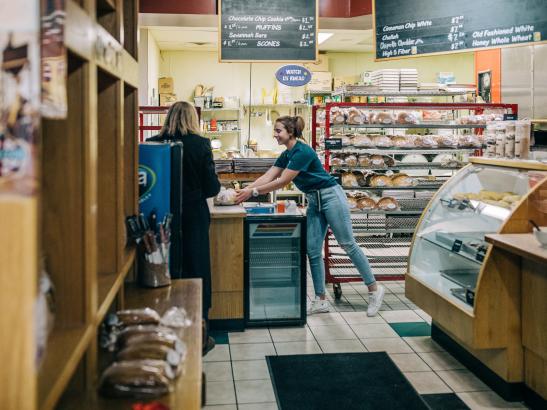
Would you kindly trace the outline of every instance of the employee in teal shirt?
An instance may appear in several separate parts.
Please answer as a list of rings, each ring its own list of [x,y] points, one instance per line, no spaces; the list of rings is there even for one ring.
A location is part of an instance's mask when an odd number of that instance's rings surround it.
[[[274,128],[274,137],[280,145],[285,145],[286,149],[267,172],[248,187],[238,191],[237,203],[244,202],[250,198],[282,188],[292,181],[306,196],[308,202],[307,217],[307,251],[316,296],[308,310],[308,314],[328,312],[329,306],[325,296],[325,272],[322,256],[323,243],[329,226],[340,245],[348,255],[360,273],[369,290],[369,303],[367,312],[368,316],[375,316],[379,310],[385,293],[385,288],[377,284],[367,258],[356,242],[353,236],[350,212],[345,193],[332,176],[325,171],[315,151],[301,139],[305,123],[301,117],[284,116],[277,119]]]

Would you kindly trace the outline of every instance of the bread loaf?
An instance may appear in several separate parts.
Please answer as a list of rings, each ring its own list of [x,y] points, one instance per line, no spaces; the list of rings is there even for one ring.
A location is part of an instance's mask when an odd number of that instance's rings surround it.
[[[141,325],[155,325],[159,324],[161,318],[158,313],[154,310],[149,308],[144,308],[142,309],[123,310],[117,312],[116,315],[118,319],[122,326]]]
[[[391,197],[382,197],[377,203],[376,207],[379,209],[386,211],[391,211],[395,210],[399,208],[399,205],[396,199]]]
[[[139,399],[148,399],[162,396],[171,392],[171,388],[169,380],[155,364],[150,365],[139,361],[137,362],[123,362],[115,363],[106,369],[101,378],[100,385],[100,391],[102,395],[109,397]]]
[[[370,147],[374,146],[372,139],[369,136],[361,134],[356,134],[353,138],[352,144],[356,147]]]

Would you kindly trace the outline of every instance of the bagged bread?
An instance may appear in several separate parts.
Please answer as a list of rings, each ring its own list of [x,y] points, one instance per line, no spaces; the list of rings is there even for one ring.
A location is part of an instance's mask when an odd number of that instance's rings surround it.
[[[414,141],[416,146],[416,147],[425,148],[437,148],[438,146],[437,142],[435,140],[432,135],[424,135],[422,136],[417,136]]]
[[[155,310],[148,308],[142,308],[144,309],[139,309],[123,310],[116,312],[117,319],[122,326],[141,325],[158,325],[161,319],[159,315]]]
[[[117,336],[117,342],[119,347],[122,348],[126,346],[128,340],[135,337],[145,336],[152,335],[157,335],[171,337],[177,337],[176,331],[171,328],[163,326],[149,325],[136,325],[125,327]]]
[[[340,154],[338,155],[333,155],[331,159],[331,165],[336,166],[341,166],[345,165],[345,161],[343,156]]]
[[[416,114],[412,112],[402,111],[404,112],[400,112],[397,116],[397,121],[396,119],[397,124],[417,124],[418,120],[418,118]]]
[[[373,119],[375,124],[380,124],[387,125],[392,124],[396,121],[394,117],[391,113],[387,112],[379,112],[375,114]]]
[[[433,138],[439,147],[450,148],[457,148],[458,146],[458,140],[457,136],[447,135],[438,135]]]
[[[345,159],[345,165],[349,167],[356,167],[358,163],[358,160],[356,156],[352,154],[349,154]]]
[[[144,360],[149,359],[158,360],[162,360],[166,362],[174,368],[178,368],[183,357],[180,353],[164,345],[156,343],[140,343],[126,346],[126,347],[118,352],[116,356],[118,361]]]
[[[346,119],[344,112],[340,107],[332,107],[331,110],[330,115],[331,119],[331,123],[336,125],[340,125],[345,123]]]
[[[371,158],[371,162],[373,167],[378,168],[384,167],[385,165],[385,161],[384,156],[380,155],[372,155]]]
[[[390,197],[382,197],[377,203],[375,208],[387,211],[392,211],[398,209],[399,207],[398,201],[394,198]]]
[[[235,190],[231,188],[225,189],[227,188],[222,187],[220,191],[216,197],[214,201],[216,205],[224,206],[228,206],[235,205],[236,198],[237,194]]]
[[[347,197],[347,199],[348,205],[350,210],[356,210],[357,208],[357,199],[356,199],[352,197]]]
[[[479,139],[476,135],[470,134],[468,135],[464,135],[460,136],[458,142],[458,146],[464,148],[480,148],[482,145]]]
[[[404,136],[393,136],[392,139],[393,146],[397,148],[413,148],[414,146],[414,141],[412,138]]]
[[[350,172],[343,172],[341,176],[342,186],[344,187],[351,188],[355,188],[359,187],[359,186],[356,175]]]
[[[378,136],[373,139],[373,142],[376,147],[383,148],[389,148],[393,146],[393,143],[390,137],[384,135],[382,136]]]
[[[374,146],[372,139],[367,135],[359,134],[353,136],[353,139],[352,144],[356,147],[370,147]]]
[[[167,369],[155,361],[151,363],[147,361],[124,361],[114,363],[105,370],[100,381],[100,390],[101,394],[108,397],[123,398],[146,399],[158,397],[170,393],[172,390],[170,383],[170,379],[165,375],[171,374]]]
[[[368,168],[372,165],[371,156],[367,154],[361,154],[363,155],[359,155],[358,160],[359,166],[364,168]]]
[[[136,335],[130,337],[125,340],[125,346],[129,346],[141,344],[153,344],[162,345],[167,347],[177,352],[182,356],[184,356],[186,352],[186,348],[184,344],[179,337],[175,335],[157,333],[155,334]]]
[[[415,180],[406,174],[400,173],[401,174],[396,174],[391,178],[393,186],[400,187],[409,187],[414,185],[415,184]]]
[[[364,197],[357,200],[357,208],[361,210],[371,210],[375,208],[376,207],[376,203],[372,198],[366,197]]]
[[[356,125],[361,125],[365,123],[366,119],[364,113],[360,110],[354,107],[352,107],[347,110],[347,124]]]
[[[374,187],[388,187],[392,186],[392,181],[390,177],[386,175],[380,174],[370,175],[368,182],[369,180],[369,186]]]

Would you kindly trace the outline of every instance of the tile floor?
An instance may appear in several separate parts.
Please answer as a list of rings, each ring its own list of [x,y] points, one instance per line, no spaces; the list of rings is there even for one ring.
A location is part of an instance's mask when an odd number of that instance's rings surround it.
[[[280,355],[380,351],[386,351],[418,392],[436,403],[435,408],[454,408],[442,405],[444,396],[453,400],[461,399],[470,409],[502,409],[527,408],[520,403],[507,402],[493,392],[455,359],[430,338],[430,328],[431,318],[404,297],[404,281],[384,282],[386,289],[386,301],[378,316],[371,318],[365,316],[367,290],[362,283],[342,284],[343,298],[338,302],[329,297],[332,308],[331,313],[309,316],[306,327],[251,329],[237,333],[228,333],[227,344],[220,344],[204,358],[204,369],[207,379],[207,410],[263,410],[278,409],[265,357],[269,355]],[[313,298],[313,288],[308,286],[308,296]],[[225,341],[220,334],[218,340]]]

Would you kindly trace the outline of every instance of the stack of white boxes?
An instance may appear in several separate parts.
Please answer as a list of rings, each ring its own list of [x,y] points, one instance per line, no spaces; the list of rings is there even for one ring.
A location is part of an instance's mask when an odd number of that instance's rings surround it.
[[[418,89],[418,74],[417,69],[400,69],[400,92],[410,92],[415,93]]]
[[[400,69],[380,69],[382,70],[377,70],[372,73],[372,85],[384,92],[399,92],[400,73]]]

